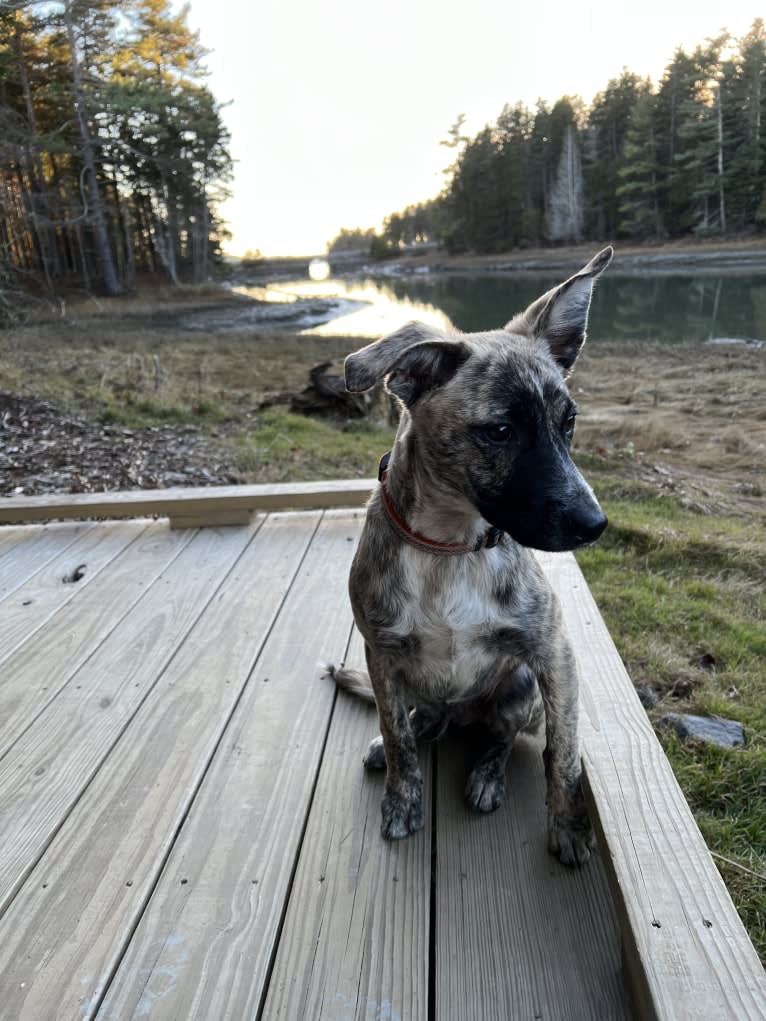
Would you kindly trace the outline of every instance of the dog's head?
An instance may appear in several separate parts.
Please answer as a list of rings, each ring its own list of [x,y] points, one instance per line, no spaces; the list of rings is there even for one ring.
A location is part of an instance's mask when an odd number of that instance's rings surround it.
[[[423,469],[467,498],[490,524],[506,532],[524,546],[551,551],[570,550],[597,539],[608,521],[591,490],[570,458],[576,409],[564,383],[585,341],[588,314],[594,282],[612,259],[611,246],[598,253],[581,271],[545,294],[500,330],[473,334],[446,333],[415,322],[349,356],[344,364],[347,390],[364,391],[382,379],[404,405],[403,416]]]

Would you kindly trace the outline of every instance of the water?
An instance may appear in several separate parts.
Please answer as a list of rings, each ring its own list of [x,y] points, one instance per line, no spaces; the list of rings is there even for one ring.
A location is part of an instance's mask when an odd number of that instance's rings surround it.
[[[672,343],[727,338],[766,341],[766,272],[749,269],[745,272],[686,271],[677,273],[644,271],[623,274],[608,270],[598,283],[591,311],[589,337],[592,342],[624,339]],[[548,274],[522,272],[457,274],[427,273],[385,278],[330,279],[322,282],[295,281],[278,286],[282,291],[306,297],[334,296],[363,304],[353,311],[309,331],[327,335],[381,336],[412,318],[441,325],[451,324],[467,332],[498,328],[566,275],[560,271]]]

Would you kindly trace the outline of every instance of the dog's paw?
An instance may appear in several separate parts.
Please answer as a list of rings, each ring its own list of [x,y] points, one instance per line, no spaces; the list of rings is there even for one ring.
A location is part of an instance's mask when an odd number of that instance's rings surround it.
[[[404,792],[387,792],[384,796],[381,807],[382,813],[382,822],[381,831],[384,838],[389,839],[401,839],[423,828],[424,822],[422,803],[422,785],[410,784]]]
[[[386,760],[382,736],[378,736],[370,742],[365,756],[363,760],[364,767],[369,770],[382,770],[386,768]]]
[[[487,813],[495,811],[504,801],[506,793],[506,781],[504,773],[500,773],[496,767],[488,764],[480,764],[475,767],[469,775],[466,785],[465,794],[469,807],[478,812]]]
[[[583,813],[574,815],[570,814],[549,815],[548,830],[548,848],[551,854],[555,855],[562,864],[574,867],[583,865],[589,860],[592,850],[597,846],[588,815]]]

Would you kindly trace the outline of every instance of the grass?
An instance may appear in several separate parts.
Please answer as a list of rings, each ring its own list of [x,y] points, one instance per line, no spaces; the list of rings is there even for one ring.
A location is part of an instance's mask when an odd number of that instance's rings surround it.
[[[371,477],[375,475],[377,463],[382,454],[390,448],[394,434],[393,429],[365,421],[334,423],[291,413],[283,408],[271,408],[260,415],[255,429],[237,438],[236,465],[243,474],[276,481],[335,478]]]

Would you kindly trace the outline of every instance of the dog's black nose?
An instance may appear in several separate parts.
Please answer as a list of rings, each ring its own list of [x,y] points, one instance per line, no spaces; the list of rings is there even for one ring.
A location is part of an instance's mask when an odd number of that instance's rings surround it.
[[[608,523],[608,519],[599,506],[597,505],[578,515],[577,520],[573,524],[579,540],[583,544],[593,542],[602,534]]]

